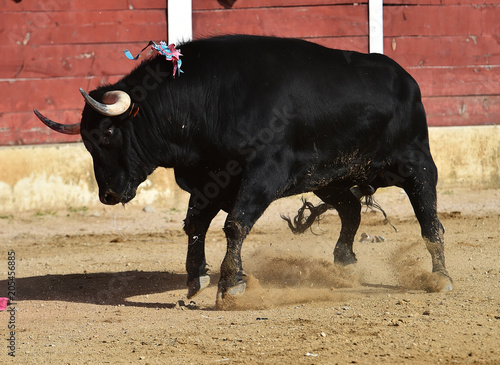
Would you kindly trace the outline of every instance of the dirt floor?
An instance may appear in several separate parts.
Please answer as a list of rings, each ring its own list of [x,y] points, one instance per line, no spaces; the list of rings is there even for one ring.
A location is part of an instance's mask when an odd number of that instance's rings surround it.
[[[434,278],[429,274],[431,263],[406,195],[398,189],[388,189],[375,195],[398,232],[385,223],[381,213],[365,210],[354,247],[359,261],[355,267],[340,268],[332,264],[332,252],[340,227],[336,211],[327,212],[321,222],[302,235],[293,235],[278,214],[294,215],[301,204],[300,196],[276,202],[258,222],[244,244],[243,256],[244,268],[251,276],[247,291],[233,311],[215,311],[216,284],[225,246],[222,228],[225,215],[216,216],[207,238],[207,258],[212,268],[212,284],[191,302],[186,299],[184,262],[186,251],[186,238],[182,230],[184,207],[168,211],[158,206],[143,208],[131,204],[126,207],[69,208],[63,211],[43,211],[0,215],[0,296],[7,296],[8,252],[15,251],[15,305],[16,311],[0,312],[0,363],[37,364],[342,364],[477,364],[500,364],[500,190],[479,191],[458,189],[439,191],[439,212],[445,229],[447,267],[454,280],[453,292],[430,292]],[[14,325],[15,357],[9,356],[9,323]],[[372,237],[381,236],[386,240],[359,242],[362,233]]]

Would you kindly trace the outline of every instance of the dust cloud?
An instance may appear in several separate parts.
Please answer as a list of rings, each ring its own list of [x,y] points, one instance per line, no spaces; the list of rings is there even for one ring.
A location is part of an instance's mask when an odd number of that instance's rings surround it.
[[[358,278],[346,268],[318,258],[306,257],[298,253],[281,253],[276,250],[262,249],[253,253],[247,262],[247,271],[247,287],[244,295],[236,299],[232,305],[233,309],[264,309],[279,306],[324,301],[337,301],[345,299],[345,293],[339,293],[334,289],[341,288],[349,288],[358,286]]]
[[[429,264],[430,258],[428,254],[424,256],[422,253],[422,246],[425,247],[425,244],[420,240],[413,243],[409,246],[402,246],[395,250],[390,259],[390,263],[400,286],[408,290],[423,290],[427,292],[440,292],[448,283],[448,279],[442,275],[437,273],[432,273],[429,268],[423,267]]]

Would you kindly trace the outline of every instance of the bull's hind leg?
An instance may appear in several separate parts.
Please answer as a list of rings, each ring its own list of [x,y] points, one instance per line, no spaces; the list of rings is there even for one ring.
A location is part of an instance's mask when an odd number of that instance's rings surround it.
[[[337,211],[341,220],[341,229],[339,237],[334,250],[334,262],[344,265],[353,264],[357,262],[356,256],[353,251],[353,243],[355,235],[359,227],[361,218],[361,204],[358,198],[348,189],[341,191],[328,188],[323,188],[323,189],[316,191],[315,194],[326,203],[332,205]]]
[[[219,211],[219,209],[211,205],[201,206],[194,204],[194,199],[191,197],[187,214],[185,221],[184,229],[188,237],[188,246],[186,264],[186,268],[188,275],[188,293],[187,297],[190,298],[194,296],[209,285],[210,279],[207,273],[208,271],[205,255],[205,239],[206,233],[212,220]]]
[[[437,170],[430,154],[428,159],[417,167],[412,167],[406,166],[407,172],[401,185],[407,194],[413,207],[416,216],[421,227],[421,234],[425,242],[432,259],[432,272],[442,275],[443,279],[440,290],[452,290],[452,281],[445,266],[444,245],[443,237],[444,229],[439,220],[437,214],[437,194],[436,190],[437,180]]]

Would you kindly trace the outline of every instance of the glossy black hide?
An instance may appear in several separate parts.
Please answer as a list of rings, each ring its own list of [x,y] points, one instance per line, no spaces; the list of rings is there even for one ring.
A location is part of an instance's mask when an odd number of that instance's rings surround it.
[[[334,252],[335,263],[348,264],[357,262],[352,247],[360,219],[360,200],[350,189],[354,186],[362,187],[357,191],[374,191],[380,187],[395,185],[405,189],[413,206],[433,261],[433,271],[449,279],[445,268],[442,237],[443,231],[436,214],[437,171],[429,150],[426,118],[418,85],[408,73],[387,56],[329,49],[303,40],[248,36],[225,36],[180,44],[183,74],[172,78],[172,64],[161,55],[145,61],[121,81],[91,92],[90,96],[99,101],[107,90],[124,90],[132,99],[130,110],[120,116],[104,117],[87,105],[83,112],[81,126],[82,137],[93,158],[101,202],[107,204],[126,203],[135,196],[136,187],[158,166],[174,168],[177,184],[191,194],[185,225],[189,242],[186,266],[188,274],[189,297],[208,285],[204,248],[205,234],[214,216],[221,210],[229,212],[224,227],[227,238],[227,253],[221,267],[219,299],[244,291],[245,277],[241,261],[241,246],[246,235],[271,202],[279,198],[311,191],[338,210],[343,225]]]

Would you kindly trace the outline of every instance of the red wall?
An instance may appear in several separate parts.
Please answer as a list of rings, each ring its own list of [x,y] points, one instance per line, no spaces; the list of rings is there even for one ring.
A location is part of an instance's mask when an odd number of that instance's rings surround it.
[[[135,53],[151,40],[166,40],[166,0],[49,0],[45,1],[23,0],[17,3],[12,0],[0,0],[0,128],[0,145],[8,145],[74,141],[79,138],[53,133],[41,124],[31,111],[35,107],[53,119],[65,123],[77,123],[84,101],[78,91],[79,86],[89,90],[102,83],[113,82],[137,65],[123,56],[124,47]],[[391,0],[384,3],[384,31],[385,53],[395,59],[415,77],[421,86],[430,126],[498,124],[500,119],[500,6],[497,0]],[[343,0],[237,0],[231,8],[225,8],[215,0],[193,0],[193,25],[195,38],[231,33],[242,33],[297,37],[303,38],[331,47],[368,52],[368,13],[367,0],[350,4]]]

